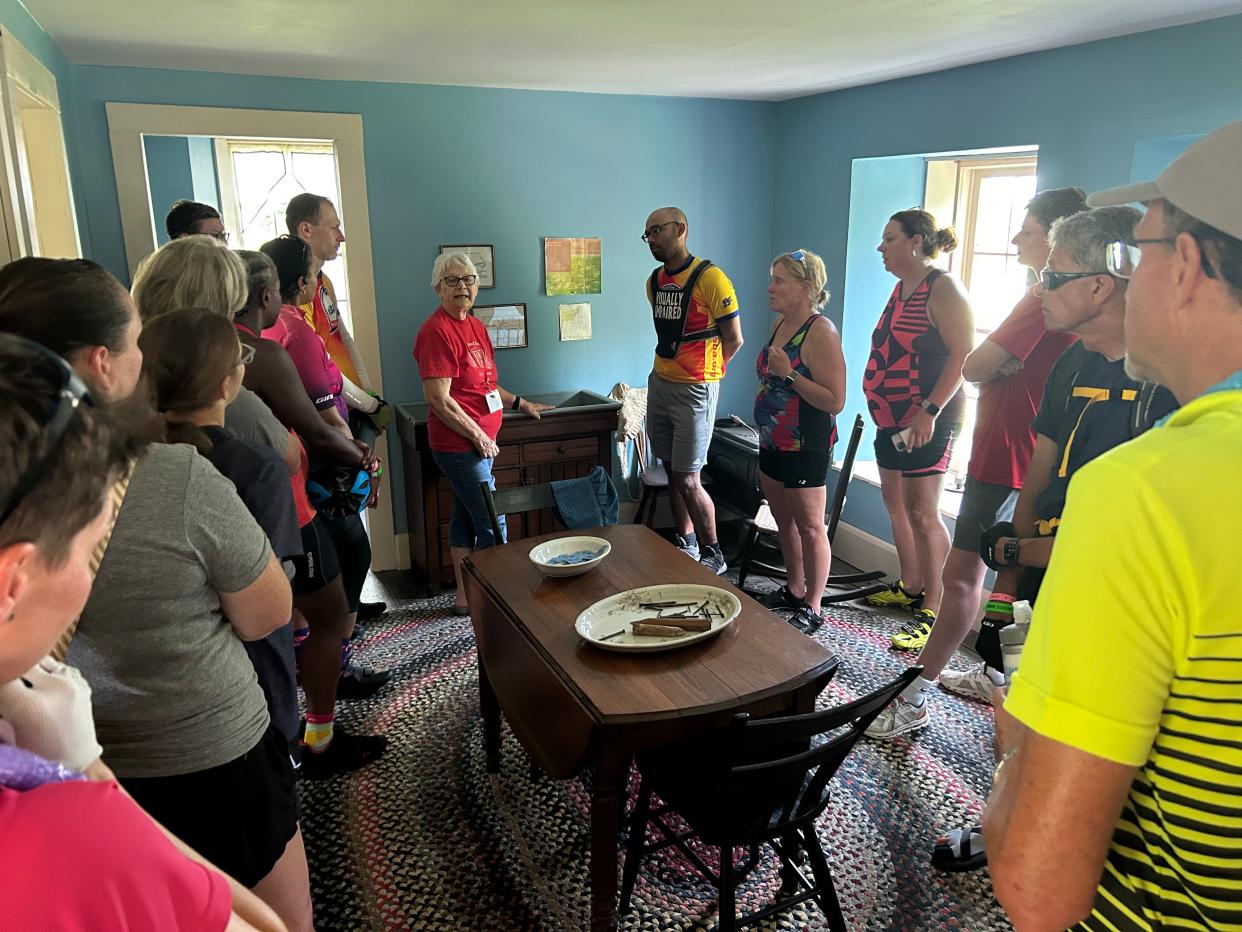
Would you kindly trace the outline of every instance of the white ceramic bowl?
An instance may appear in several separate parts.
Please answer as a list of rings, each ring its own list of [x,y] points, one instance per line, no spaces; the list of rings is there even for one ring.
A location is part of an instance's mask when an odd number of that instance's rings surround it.
[[[533,548],[529,553],[530,560],[548,577],[568,577],[582,574],[596,567],[609,553],[611,549],[610,543],[602,538],[587,536],[568,536],[547,541]],[[570,554],[586,550],[599,553],[595,558],[581,563],[564,565],[550,564],[549,560],[561,555]]]

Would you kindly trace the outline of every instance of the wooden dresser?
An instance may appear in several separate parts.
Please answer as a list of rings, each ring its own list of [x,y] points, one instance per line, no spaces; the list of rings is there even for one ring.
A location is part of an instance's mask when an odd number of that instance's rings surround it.
[[[597,464],[611,473],[614,435],[620,403],[586,390],[523,396],[532,401],[556,406],[538,420],[516,412],[506,412],[497,440],[500,450],[492,469],[498,489],[585,476]],[[396,427],[402,443],[407,525],[411,557],[411,570],[418,584],[429,593],[455,586],[447,534],[453,507],[453,490],[432,459],[427,436],[427,405],[421,403],[396,406]],[[550,509],[515,516],[507,522],[510,541],[556,531],[559,527]]]

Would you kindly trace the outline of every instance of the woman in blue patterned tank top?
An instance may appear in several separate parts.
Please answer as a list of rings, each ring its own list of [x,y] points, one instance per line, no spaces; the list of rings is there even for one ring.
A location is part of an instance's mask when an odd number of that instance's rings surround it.
[[[768,342],[760,351],[755,365],[760,384],[753,412],[760,436],[760,480],[777,526],[787,571],[787,584],[765,599],[769,607],[794,610],[793,623],[808,631],[821,625],[820,604],[831,560],[825,526],[826,478],[836,437],[835,418],[844,405],[846,369],[838,330],[819,310],[828,299],[823,259],[807,250],[800,249],[777,257],[770,266],[769,304],[777,318]]]

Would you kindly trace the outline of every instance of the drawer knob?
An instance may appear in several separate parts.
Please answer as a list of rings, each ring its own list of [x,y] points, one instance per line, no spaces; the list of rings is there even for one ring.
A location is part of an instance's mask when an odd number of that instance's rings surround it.
[[[560,444],[557,448],[558,452],[563,454],[566,452],[566,448],[564,444]]]

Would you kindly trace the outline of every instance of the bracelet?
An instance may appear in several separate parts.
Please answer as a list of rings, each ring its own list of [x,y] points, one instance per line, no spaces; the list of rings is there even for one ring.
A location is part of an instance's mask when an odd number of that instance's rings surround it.
[[[511,404],[511,411],[518,411],[520,408],[520,404],[522,400],[521,396],[515,395],[512,403]]]
[[[989,601],[1013,603],[1017,598],[1013,595],[1002,593],[992,593],[989,597]]]
[[[989,600],[986,604],[985,609],[985,613],[992,613],[1013,616],[1013,602],[1008,602]]]

